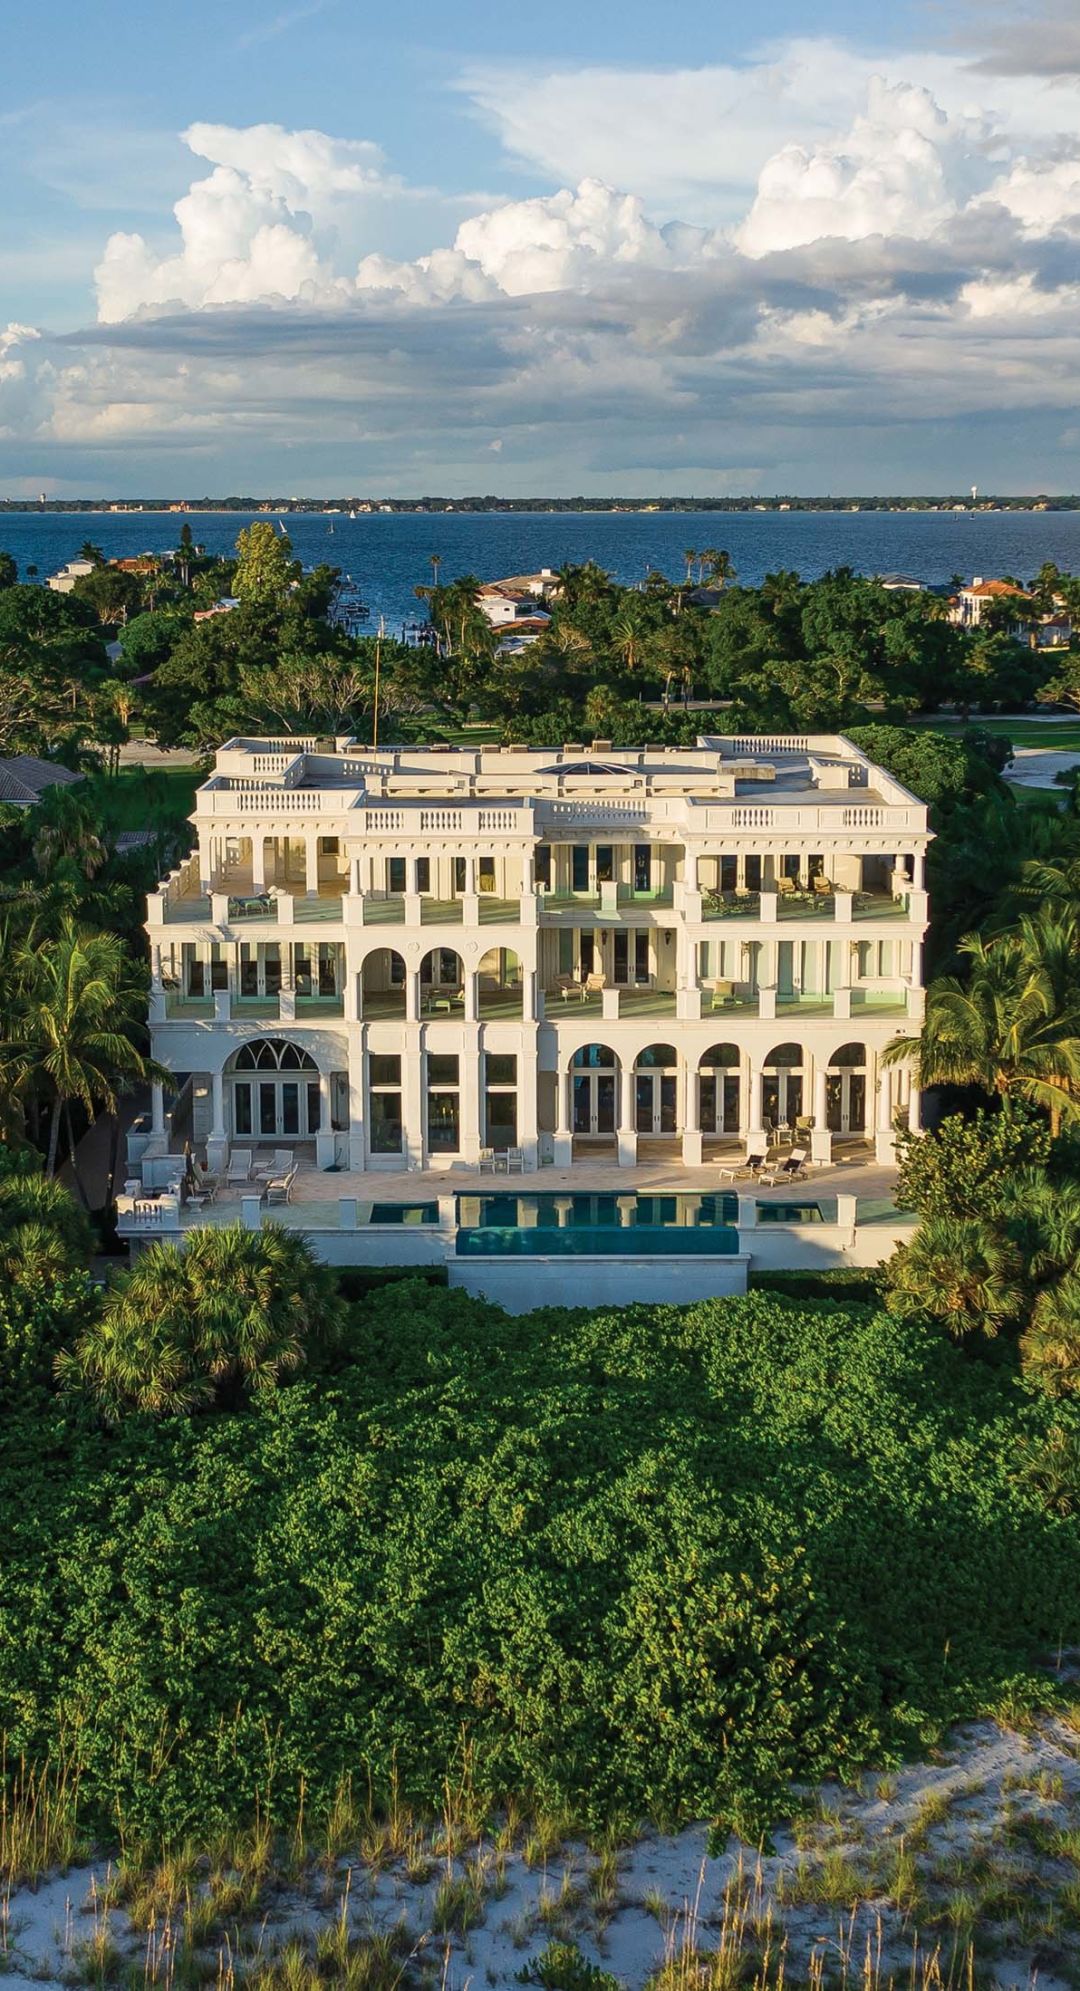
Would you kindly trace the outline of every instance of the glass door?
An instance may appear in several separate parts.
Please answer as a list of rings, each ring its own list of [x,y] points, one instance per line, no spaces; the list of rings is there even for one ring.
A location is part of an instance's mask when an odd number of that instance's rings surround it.
[[[675,1074],[656,1071],[643,1071],[636,1074],[636,1131],[640,1134],[649,1135],[674,1134],[677,1130],[677,1083]]]
[[[615,1130],[616,1090],[616,1078],[614,1072],[577,1072],[573,1078],[573,1133],[581,1136],[613,1134]]]

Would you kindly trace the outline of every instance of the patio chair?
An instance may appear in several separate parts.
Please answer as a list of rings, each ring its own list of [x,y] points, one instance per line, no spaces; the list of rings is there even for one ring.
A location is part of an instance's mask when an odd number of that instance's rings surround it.
[[[583,995],[581,999],[585,1000],[588,995],[602,992],[605,986],[606,977],[603,971],[593,971],[586,977],[583,987]]]
[[[711,993],[711,1011],[716,1011],[731,1005],[734,1001],[734,984],[729,980],[716,980],[713,985]]]
[[[799,1179],[806,1179],[807,1171],[805,1166],[808,1152],[806,1148],[793,1147],[790,1153],[780,1165],[779,1174],[788,1180]]]
[[[273,1178],[267,1182],[265,1191],[267,1203],[277,1202],[290,1203],[292,1187],[298,1170],[294,1164],[283,1176]]]
[[[779,896],[794,896],[798,889],[796,880],[789,876],[785,875],[778,878],[776,888]]]
[[[479,1152],[478,1167],[481,1174],[485,1172],[495,1173],[495,1154],[492,1147],[482,1147]]]
[[[524,1153],[522,1147],[510,1147],[505,1150],[505,1162],[507,1174],[516,1172],[520,1174],[524,1174]]]
[[[238,1185],[246,1182],[251,1178],[253,1157],[253,1151],[249,1149],[233,1151],[230,1155],[226,1173],[226,1182],[228,1186]]]
[[[813,881],[813,888],[815,893],[824,896],[832,894],[834,888],[831,880],[823,875],[816,875]]]
[[[733,1181],[757,1178],[766,1161],[765,1153],[748,1153],[745,1157],[726,1163],[721,1163],[718,1172],[720,1179]]]

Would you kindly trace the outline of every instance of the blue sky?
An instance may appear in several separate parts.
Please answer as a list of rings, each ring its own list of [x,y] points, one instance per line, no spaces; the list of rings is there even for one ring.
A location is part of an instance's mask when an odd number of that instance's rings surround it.
[[[205,0],[176,9],[99,0],[94,8],[45,0],[9,25],[0,88],[0,491],[109,489],[534,490],[953,488],[958,452],[988,488],[1075,488],[1080,482],[1076,393],[1080,345],[1080,30],[1072,0],[1013,7],[909,6],[869,13],[851,0],[766,0],[756,9],[689,0],[676,12],[637,0],[553,0],[542,10],[480,0],[373,7],[364,0],[294,0],[231,14]]]

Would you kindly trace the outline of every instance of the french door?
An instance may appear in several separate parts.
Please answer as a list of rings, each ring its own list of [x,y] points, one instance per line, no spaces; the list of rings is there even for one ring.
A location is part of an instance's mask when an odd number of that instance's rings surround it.
[[[636,1108],[636,1132],[646,1135],[675,1134],[677,1130],[677,1081],[675,1073],[655,1071],[638,1071],[635,1078]]]
[[[826,1080],[827,1126],[829,1131],[843,1135],[864,1133],[866,1124],[866,1076],[864,1072],[845,1070],[829,1073]]]
[[[738,1133],[740,1126],[740,1077],[737,1069],[702,1072],[700,1080],[700,1127],[704,1134]]]
[[[583,1136],[613,1134],[616,1127],[616,1075],[614,1071],[586,1071],[573,1074],[573,1103],[572,1126],[574,1134]]]
[[[320,1090],[318,1081],[292,1077],[255,1077],[250,1079],[235,1079],[233,1086],[233,1121],[235,1134],[263,1138],[286,1137],[303,1137],[317,1133],[320,1125]]]

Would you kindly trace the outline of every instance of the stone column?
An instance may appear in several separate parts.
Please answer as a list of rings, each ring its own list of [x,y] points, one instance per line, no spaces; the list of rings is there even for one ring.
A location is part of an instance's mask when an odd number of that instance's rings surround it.
[[[265,889],[265,842],[262,832],[258,831],[251,837],[252,859],[252,876],[253,892],[261,894]]]
[[[331,1102],[331,1080],[327,1073],[321,1072],[319,1076],[320,1118],[319,1130],[316,1139],[316,1166],[322,1170],[332,1166],[336,1159],[336,1143],[332,1125]]]
[[[814,1123],[811,1139],[811,1156],[814,1161],[820,1163],[830,1162],[832,1154],[832,1137],[827,1126],[827,1068],[822,1058],[817,1058],[815,1062],[813,1115]]]
[[[308,831],[305,835],[305,860],[306,894],[307,898],[318,897],[318,832]]]
[[[879,1055],[877,1082],[877,1114],[875,1144],[875,1158],[879,1163],[892,1164],[895,1159],[895,1140],[892,1123],[891,1078],[889,1069],[883,1065]]]
[[[699,1074],[689,1058],[685,1058],[679,1085],[679,1093],[682,1104],[682,1159],[685,1166],[699,1166],[702,1160],[703,1142],[700,1124]]]
[[[558,1167],[569,1167],[572,1161],[572,1138],[570,1114],[570,1097],[571,1073],[557,1066],[556,1075],[555,1129],[553,1144],[554,1164]]]
[[[764,1130],[762,1126],[762,1072],[755,1055],[749,1057],[747,1115],[746,1150],[764,1151],[766,1145]]]
[[[211,1128],[207,1143],[207,1164],[209,1172],[216,1174],[224,1170],[229,1144],[225,1121],[224,1096],[224,1082],[222,1070],[218,1069],[211,1072]]]
[[[164,1096],[162,1082],[154,1081],[151,1087],[152,1119],[152,1131],[154,1136],[163,1138],[165,1133]]]
[[[523,1151],[524,1168],[531,1171],[538,1169],[539,1145],[538,1114],[538,1054],[536,1041],[534,1036],[518,1059],[517,1076],[517,1143]]]
[[[467,1032],[459,1057],[460,1158],[466,1165],[478,1165],[480,1149],[484,1139],[482,1123],[482,1091],[480,1079],[481,1057],[478,1032]]]
[[[405,978],[405,1021],[414,1023],[419,1019],[420,999],[420,989],[419,970],[407,964]]]
[[[464,1020],[467,1024],[476,1023],[478,1010],[478,974],[475,966],[467,965],[463,959],[462,964],[463,978]]]
[[[620,1109],[618,1119],[618,1161],[620,1166],[635,1166],[637,1158],[636,1107],[636,1085],[633,1064],[627,1060],[620,1068],[617,1084]]]
[[[352,1171],[363,1172],[365,1168],[366,1152],[363,1031],[350,1031],[349,1058],[349,1166]],[[350,975],[350,985],[355,986],[355,976]]]

